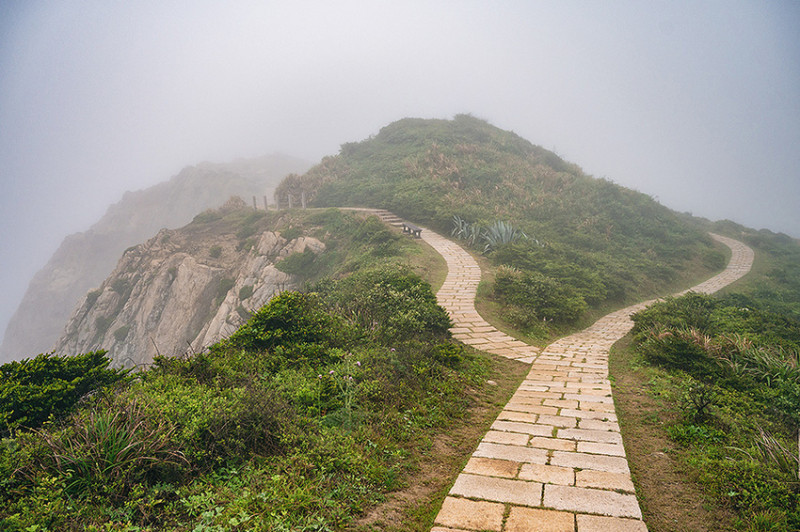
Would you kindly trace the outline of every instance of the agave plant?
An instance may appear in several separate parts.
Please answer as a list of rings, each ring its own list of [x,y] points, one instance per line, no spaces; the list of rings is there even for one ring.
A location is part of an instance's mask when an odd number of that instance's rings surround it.
[[[453,228],[450,235],[466,241],[471,245],[475,245],[481,238],[483,231],[482,227],[476,223],[469,223],[458,215],[454,215],[453,220]]]
[[[453,215],[453,228],[450,235],[459,238],[464,239],[470,225],[466,220],[457,215]]]
[[[510,223],[502,221],[496,221],[483,232],[482,237],[486,244],[484,249],[484,253],[494,250],[499,245],[510,243],[522,238],[528,240],[528,236],[522,231],[513,227]]]

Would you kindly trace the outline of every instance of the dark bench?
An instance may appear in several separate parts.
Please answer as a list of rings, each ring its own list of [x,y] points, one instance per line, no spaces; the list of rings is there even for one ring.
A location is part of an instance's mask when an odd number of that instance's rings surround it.
[[[422,228],[419,227],[411,223],[403,222],[402,225],[403,229],[403,233],[407,233],[411,234],[416,238],[420,238],[421,234]]]

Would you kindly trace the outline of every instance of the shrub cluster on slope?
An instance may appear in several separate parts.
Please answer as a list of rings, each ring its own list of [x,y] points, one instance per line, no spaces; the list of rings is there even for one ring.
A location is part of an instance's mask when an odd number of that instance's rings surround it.
[[[203,352],[186,358],[162,358],[133,382],[117,386],[86,400],[62,422],[50,422],[36,432],[20,431],[0,447],[0,525],[3,530],[340,530],[364,509],[400,484],[411,457],[420,451],[438,428],[463,415],[471,401],[468,390],[478,388],[485,378],[483,363],[449,340],[449,318],[437,304],[428,284],[408,269],[380,265],[339,280],[324,279],[309,292],[285,292],[268,303],[232,336]]]
[[[18,429],[31,429],[38,428],[46,421],[59,418],[70,412],[82,397],[96,390],[126,379],[128,371],[109,368],[110,361],[105,355],[105,351],[98,351],[74,356],[59,356],[52,353],[42,354],[30,359],[8,363],[0,366],[0,436],[8,436]]]

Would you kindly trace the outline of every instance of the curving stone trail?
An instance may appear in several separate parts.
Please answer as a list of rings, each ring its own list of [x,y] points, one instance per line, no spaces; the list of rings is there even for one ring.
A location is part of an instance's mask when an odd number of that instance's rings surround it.
[[[608,355],[611,346],[633,327],[630,315],[650,305],[651,300],[608,314],[586,329],[552,343],[533,359],[530,372],[480,443],[448,494],[436,519],[433,532],[447,532],[483,530],[515,532],[539,531],[566,532],[638,532],[647,530],[635,495],[614,406],[608,374]],[[464,294],[453,307],[451,289],[439,296],[439,301],[450,312],[457,330],[470,329],[472,345],[480,349],[496,337],[492,332],[482,343],[471,321],[473,310],[462,300],[474,296],[475,274],[471,271],[462,279],[458,279],[466,252],[427,230],[426,241],[444,256],[450,269],[443,291],[449,285]],[[746,275],[752,264],[754,251],[738,241],[717,235],[711,236],[731,248],[732,257],[726,269],[715,277],[690,289],[697,292],[711,293]],[[470,320],[462,324],[461,315],[470,315]]]
[[[449,313],[455,325],[452,330],[454,337],[481,350],[531,363],[530,372],[484,437],[450,490],[435,521],[432,532],[494,531],[499,532],[642,532],[647,530],[636,497],[616,416],[608,374],[608,358],[610,347],[633,327],[630,316],[653,302],[648,301],[608,314],[586,329],[552,343],[541,351],[498,331],[479,316],[473,306],[481,269],[468,253],[455,243],[429,230],[423,230],[421,237],[444,257],[448,266],[448,275],[437,296],[439,302]],[[686,291],[712,293],[742,277],[750,270],[754,256],[752,249],[735,240],[712,234],[713,238],[728,246],[733,251],[729,264],[722,273]],[[369,210],[389,223],[400,226],[401,220],[388,212]]]
[[[481,278],[481,271],[479,266],[469,253],[452,241],[428,230],[424,230],[421,235],[423,240],[429,244],[445,258],[448,268],[448,274],[443,285],[437,293],[437,301],[450,315],[455,326],[450,330],[455,338],[478,349],[531,364],[539,354],[539,349],[499,331],[480,317],[474,306],[477,288]]]

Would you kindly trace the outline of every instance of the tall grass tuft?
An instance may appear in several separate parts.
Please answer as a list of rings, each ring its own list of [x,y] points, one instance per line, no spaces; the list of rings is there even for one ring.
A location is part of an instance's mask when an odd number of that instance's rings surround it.
[[[174,429],[162,421],[154,420],[137,401],[124,405],[103,400],[90,408],[73,415],[65,429],[57,432],[43,431],[38,433],[45,442],[49,450],[41,466],[46,469],[52,470],[69,479],[67,491],[76,495],[80,495],[92,492],[102,492],[113,498],[124,497],[134,485],[143,481],[175,473],[188,462],[171,440]]]

